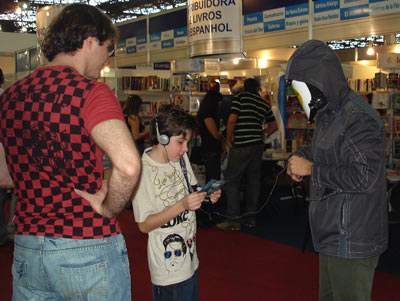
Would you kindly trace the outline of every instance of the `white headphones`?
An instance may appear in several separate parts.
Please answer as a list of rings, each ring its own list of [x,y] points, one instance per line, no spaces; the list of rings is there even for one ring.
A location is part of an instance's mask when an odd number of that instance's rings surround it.
[[[155,122],[156,128],[157,138],[160,144],[164,146],[169,144],[170,139],[169,138],[166,134],[162,134],[161,136],[159,131],[157,118],[156,117]]]

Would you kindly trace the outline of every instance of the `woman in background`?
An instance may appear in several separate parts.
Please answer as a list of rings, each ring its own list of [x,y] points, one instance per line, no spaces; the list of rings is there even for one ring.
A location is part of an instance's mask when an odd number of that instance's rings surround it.
[[[149,133],[149,131],[145,129],[144,125],[140,121],[139,113],[141,109],[142,99],[137,95],[130,95],[125,102],[123,108],[123,112],[128,126],[135,141],[140,154],[144,154],[143,153],[145,146],[144,139]]]
[[[222,102],[223,96],[217,89],[218,87],[209,90],[202,101],[197,115],[197,119],[199,124],[199,131],[201,138],[201,145],[202,157],[205,167],[206,179],[206,183],[212,179],[220,180],[221,175],[221,161],[226,154],[224,150],[225,146],[225,137],[219,132],[220,124],[219,108]],[[203,228],[209,228],[215,223],[211,213],[215,210],[214,205],[208,202],[203,202],[200,210],[196,210],[197,222],[198,227]]]
[[[219,107],[222,102],[223,97],[221,93],[214,89],[210,89],[207,93],[202,101],[197,115],[197,119],[200,126],[199,131],[201,138],[201,144],[202,154],[204,162],[206,174],[206,183],[212,179],[220,180],[221,168],[221,153],[224,154],[224,145],[225,137],[219,132],[220,124]]]

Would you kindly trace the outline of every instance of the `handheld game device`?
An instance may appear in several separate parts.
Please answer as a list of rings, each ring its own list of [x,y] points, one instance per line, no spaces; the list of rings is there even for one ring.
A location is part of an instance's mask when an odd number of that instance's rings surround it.
[[[207,196],[208,196],[214,192],[220,189],[226,182],[225,180],[217,180],[213,179],[211,180],[198,191],[201,192],[207,192]]]

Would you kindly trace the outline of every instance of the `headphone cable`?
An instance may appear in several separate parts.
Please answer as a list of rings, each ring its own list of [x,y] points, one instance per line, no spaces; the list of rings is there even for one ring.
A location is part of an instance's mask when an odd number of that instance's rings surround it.
[[[253,212],[247,212],[239,216],[231,216],[225,215],[217,211],[213,211],[209,212],[206,211],[201,208],[199,209],[200,211],[205,213],[209,218],[211,221],[213,213],[214,214],[225,218],[232,219],[239,219],[245,217],[249,215],[255,215],[261,212],[264,208],[270,201],[271,197],[273,194],[276,188],[278,181],[278,179],[287,168],[287,163],[286,165],[278,174],[275,178],[275,181],[268,196],[264,202],[257,211]]]

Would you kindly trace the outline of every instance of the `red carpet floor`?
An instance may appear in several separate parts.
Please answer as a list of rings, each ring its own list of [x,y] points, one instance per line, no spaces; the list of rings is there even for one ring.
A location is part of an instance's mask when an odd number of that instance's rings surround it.
[[[200,263],[199,276],[200,300],[212,301],[216,300],[221,301],[285,300],[307,301],[318,300],[318,258],[316,254],[308,252],[302,253],[300,249],[273,242],[239,232],[227,232],[219,231],[215,227],[207,230],[199,229],[197,238]],[[140,233],[133,219],[133,214],[129,211],[125,211],[119,219],[126,239],[130,259],[132,280],[132,292],[133,300],[144,301],[151,300],[151,289],[150,276],[148,271],[146,250],[147,236]],[[383,301],[400,300],[400,277],[376,271],[372,296],[373,301]],[[2,294],[1,300],[11,300],[12,290],[12,283],[11,270],[13,246],[10,244],[0,249],[0,260],[1,264],[0,275],[0,290]]]

